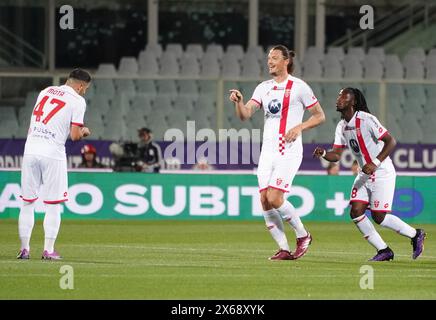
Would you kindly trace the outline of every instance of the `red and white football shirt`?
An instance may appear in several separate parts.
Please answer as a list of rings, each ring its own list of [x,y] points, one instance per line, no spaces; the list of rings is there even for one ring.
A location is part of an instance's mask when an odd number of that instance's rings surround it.
[[[27,155],[39,155],[54,159],[62,160],[66,159],[65,144],[70,132],[71,123],[82,127],[86,108],[86,100],[81,96],[72,88],[66,85],[61,86],[51,86],[41,91],[38,97],[36,104],[32,113],[24,154]]]
[[[251,100],[264,109],[264,127],[262,152],[285,154],[283,153],[294,153],[303,154],[301,134],[293,143],[285,143],[283,138],[288,130],[302,123],[304,111],[314,106],[318,101],[310,87],[303,80],[289,75],[285,81],[278,83],[273,79],[262,82],[256,88],[252,96]]]
[[[348,146],[351,150],[354,156],[362,169],[366,163],[369,163],[378,156],[382,149],[384,144],[381,140],[388,132],[386,128],[382,126],[378,119],[372,114],[361,111],[357,111],[348,123],[343,119],[337,124],[334,143],[333,147],[338,148],[344,148]],[[381,164],[379,168],[388,170],[395,170],[390,157],[387,157]]]

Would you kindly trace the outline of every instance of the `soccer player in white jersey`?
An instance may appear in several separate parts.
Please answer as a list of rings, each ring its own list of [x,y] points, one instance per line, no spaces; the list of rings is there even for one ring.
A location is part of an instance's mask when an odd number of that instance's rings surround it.
[[[366,101],[361,91],[355,88],[345,88],[340,91],[337,101],[337,111],[341,112],[342,117],[337,126],[332,151],[328,151],[318,146],[314,152],[314,156],[321,157],[331,162],[339,161],[344,148],[348,146],[362,169],[358,174],[352,187],[350,203],[351,207],[350,215],[357,227],[368,242],[376,248],[377,254],[369,261],[386,261],[393,260],[394,254],[381,237],[365,214],[367,207],[371,210],[372,217],[377,224],[395,231],[404,236],[410,238],[413,247],[412,258],[416,259],[424,250],[425,230],[413,228],[395,215],[390,214],[395,190],[396,172],[392,162],[389,156],[395,147],[396,141],[374,115],[370,114]]]
[[[289,192],[294,178],[301,164],[303,149],[301,136],[302,132],[319,125],[325,121],[325,115],[312,90],[304,81],[291,75],[293,70],[293,61],[294,53],[280,44],[271,49],[268,55],[268,62],[269,72],[273,79],[262,82],[256,88],[250,100],[245,104],[241,92],[235,89],[231,90],[229,99],[235,103],[236,115],[242,120],[249,119],[257,109],[264,108],[264,127],[262,148],[257,173],[261,203],[263,208],[266,225],[273,238],[278,243],[279,251],[269,259],[274,260],[292,260],[300,258],[306,253],[312,238],[303,225],[293,205],[284,197],[285,193]],[[295,231],[297,239],[297,245],[295,251],[291,253],[285,232],[282,219],[291,225]],[[306,121],[302,123],[303,115],[306,109],[310,111],[311,117]]]
[[[65,147],[65,142],[69,135],[74,142],[90,134],[90,130],[83,125],[86,103],[83,97],[90,84],[91,78],[88,72],[80,69],[74,69],[70,74],[65,84],[61,86],[51,86],[41,91],[38,97],[32,114],[24,152],[21,175],[21,183],[23,204],[19,216],[18,226],[21,243],[21,249],[17,257],[19,259],[30,259],[30,240],[34,222],[34,202],[41,196],[46,208],[43,225],[45,234],[44,249],[41,259],[54,260],[62,259],[54,249],[54,245],[60,227],[61,217],[61,203],[68,200],[68,194],[67,165]]]

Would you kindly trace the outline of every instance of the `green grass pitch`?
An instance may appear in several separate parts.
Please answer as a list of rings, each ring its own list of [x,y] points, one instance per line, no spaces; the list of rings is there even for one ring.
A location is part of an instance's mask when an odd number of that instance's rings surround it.
[[[262,221],[243,222],[197,221],[63,221],[57,244],[57,248],[65,260],[54,262],[40,260],[43,242],[42,221],[37,221],[31,243],[31,261],[21,261],[14,259],[18,248],[17,225],[16,220],[0,220],[0,299],[339,299],[436,299],[436,241],[433,236],[436,232],[436,225],[423,225],[427,233],[426,249],[422,257],[415,261],[411,260],[411,246],[409,240],[389,230],[377,228],[396,254],[395,261],[371,264],[366,260],[376,253],[351,223],[306,223],[314,238],[307,255],[300,260],[272,262],[266,259],[277,249]],[[62,290],[59,285],[62,275],[59,268],[64,265],[71,265],[74,271],[74,290]],[[364,264],[374,267],[374,289],[362,290],[359,285],[362,275],[359,270]],[[287,232],[290,243],[294,247],[294,234],[288,227]]]

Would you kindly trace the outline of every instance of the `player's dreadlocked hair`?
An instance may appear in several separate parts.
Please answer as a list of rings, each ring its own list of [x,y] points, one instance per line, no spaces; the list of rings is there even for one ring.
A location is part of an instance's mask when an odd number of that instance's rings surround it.
[[[363,94],[359,89],[355,88],[348,87],[343,89],[346,93],[352,93],[355,99],[354,111],[361,111],[369,113],[371,113],[367,105],[366,100]]]

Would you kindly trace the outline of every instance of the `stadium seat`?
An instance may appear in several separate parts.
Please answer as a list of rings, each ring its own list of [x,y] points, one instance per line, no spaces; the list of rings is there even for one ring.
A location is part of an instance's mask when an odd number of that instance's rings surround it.
[[[153,134],[155,138],[155,140],[159,141],[163,140],[164,135],[166,130],[169,128],[165,115],[161,112],[154,112],[147,115],[146,120],[146,127],[149,127],[153,132]]]
[[[304,65],[306,60],[306,59],[311,60],[316,60],[320,62],[321,62],[324,57],[324,50],[320,48],[313,46],[309,46],[304,56],[303,63]]]
[[[125,93],[133,95],[137,94],[136,93],[136,87],[133,80],[131,79],[115,79],[114,81],[115,83],[117,94],[121,93]]]
[[[257,55],[253,52],[247,52],[243,57],[241,76],[243,77],[250,78],[258,78],[261,74],[261,67],[259,63]]]
[[[176,55],[173,52],[169,51],[165,51],[160,60],[160,75],[165,76],[178,76],[179,74],[179,64],[178,64]]]
[[[138,95],[131,99],[131,112],[128,113],[131,114],[138,114],[139,116],[143,116],[153,112],[152,99],[149,97],[141,95]]]
[[[409,49],[405,56],[405,60],[409,59],[406,57],[413,57],[422,63],[424,63],[426,59],[426,57],[425,50],[421,47],[415,47]]]
[[[402,138],[401,142],[406,143],[419,143],[423,141],[423,135],[421,126],[416,118],[411,114],[406,114],[399,119],[399,124],[400,128],[407,128],[407,131],[402,134]]]
[[[0,138],[6,138],[17,137],[17,132],[19,129],[19,125],[17,120],[15,119],[3,119],[1,120],[0,131]]]
[[[397,121],[396,117],[388,113],[387,116],[387,122],[388,123],[384,124],[386,128],[393,137],[399,142],[403,142],[403,138],[402,135],[403,131]]]
[[[426,72],[426,79],[429,80],[436,80],[436,65],[431,65],[427,67]]]
[[[304,77],[310,79],[310,78],[315,79],[321,78],[323,70],[319,60],[316,57],[306,56],[303,62],[303,71]]]
[[[385,58],[385,52],[383,47],[370,47],[368,51],[368,55],[378,57],[378,59],[382,62],[384,62]]]
[[[185,52],[190,53],[191,53],[199,60],[201,59],[204,53],[203,48],[201,44],[188,44]]]
[[[103,63],[99,65],[97,71],[96,70],[96,75],[109,76],[115,76],[118,74],[114,65],[109,63]]]
[[[335,57],[339,60],[343,60],[344,56],[345,56],[344,52],[344,48],[342,47],[328,47],[326,56],[331,56]]]
[[[210,99],[210,97],[206,95],[200,95],[197,100],[195,106],[195,111],[203,113],[211,117],[216,117],[216,112],[217,114],[215,100]]]
[[[362,64],[364,69],[364,77],[365,79],[374,80],[381,80],[383,77],[383,66],[381,62],[376,58],[373,57],[375,56],[368,56],[363,60]]]
[[[323,60],[324,78],[331,79],[337,79],[342,78],[342,66],[339,60],[336,56],[332,55],[326,55],[324,59]]]
[[[407,56],[403,59],[403,63],[405,70],[405,78],[408,79],[416,80],[420,80],[424,79],[425,72],[423,63],[416,57],[414,56]]]
[[[138,79],[137,81],[136,79],[137,93],[144,94],[150,97],[154,98],[157,94],[157,90],[156,85],[154,80],[148,79]]]
[[[159,44],[147,44],[145,51],[155,53],[153,54],[157,57],[160,57],[162,55],[163,49],[162,51],[162,46]]]
[[[363,47],[350,47],[348,50],[347,56],[349,56],[357,58],[359,61],[363,61],[365,57],[365,51]]]
[[[249,52],[253,53],[257,57],[259,64],[262,64],[266,57],[266,55],[262,47],[263,46],[258,45],[257,46],[249,47],[247,48],[246,53],[250,53]]]
[[[205,54],[201,60],[201,68],[200,75],[204,77],[219,77],[221,71],[219,62],[218,57],[215,53],[210,53],[210,52]]]
[[[386,92],[388,99],[399,101],[400,103],[404,103],[405,99],[405,92],[402,84],[396,83],[388,83],[386,86]]]
[[[363,74],[363,69],[360,61],[356,56],[352,56],[349,55],[345,56],[342,62],[342,63],[344,70],[344,78],[349,79],[358,79],[362,78]]]
[[[123,75],[134,75],[138,74],[138,63],[135,57],[122,57],[120,61],[118,72],[118,74]]]
[[[148,76],[157,76],[159,73],[159,66],[156,55],[153,52],[149,51],[144,51],[142,52],[141,52],[138,58],[138,62],[139,66],[138,69],[138,73],[139,75]]]
[[[180,75],[182,76],[186,76],[191,77],[198,76],[200,73],[200,67],[197,58],[194,54],[190,53],[185,53],[180,60],[181,62],[180,71]]]
[[[226,50],[226,54],[230,54],[234,56],[239,60],[237,61],[241,61],[244,55],[244,50],[242,46],[243,45],[235,44],[230,44],[232,45],[228,45]]]
[[[217,91],[217,81],[213,80],[199,80],[199,94],[202,95],[208,95],[214,100],[216,99]]]
[[[208,44],[206,48],[206,54],[209,54],[213,52],[218,58],[219,59],[223,58],[224,52],[222,45],[218,44]]]
[[[406,95],[406,96],[409,100],[412,99],[414,100],[421,105],[425,105],[426,103],[426,95],[424,86],[420,84],[404,84],[404,88]]]
[[[173,111],[173,105],[171,97],[167,95],[158,95],[155,100],[154,102],[154,106],[153,110],[155,113],[158,112],[162,112],[166,114]]]
[[[236,56],[231,53],[227,53],[223,56],[222,61],[222,71],[221,75],[224,77],[239,77],[240,75],[240,65],[238,60]]]
[[[157,96],[168,96],[173,100],[175,100],[178,95],[178,91],[176,81],[174,80],[156,80],[157,90]]]
[[[178,80],[179,96],[188,96],[192,97],[196,99],[197,98],[199,94],[199,90],[198,85],[196,80]]]
[[[397,55],[386,55],[384,63],[385,67],[385,78],[388,79],[403,79],[404,73],[403,67]]]
[[[0,106],[1,116],[1,120],[16,121],[18,122],[15,108],[12,106]],[[30,115],[29,116],[30,118]]]
[[[110,100],[115,94],[115,87],[112,79],[96,79],[92,82],[94,82],[95,90],[95,95],[106,95]]]
[[[94,117],[88,119],[85,115],[85,125],[90,128],[91,132],[92,139],[109,139],[104,136],[104,123],[101,117]]]
[[[175,55],[177,59],[180,59],[182,57],[183,53],[183,48],[181,44],[179,43],[170,43],[166,45],[165,52],[166,53],[170,52],[171,53]]]
[[[185,132],[186,130],[187,115],[183,113],[177,112],[172,112],[167,115],[168,129],[172,128],[176,128],[180,129]]]
[[[195,101],[197,100],[198,96],[184,95],[180,95],[174,103],[174,110],[183,114],[189,114],[194,113],[195,105]]]

